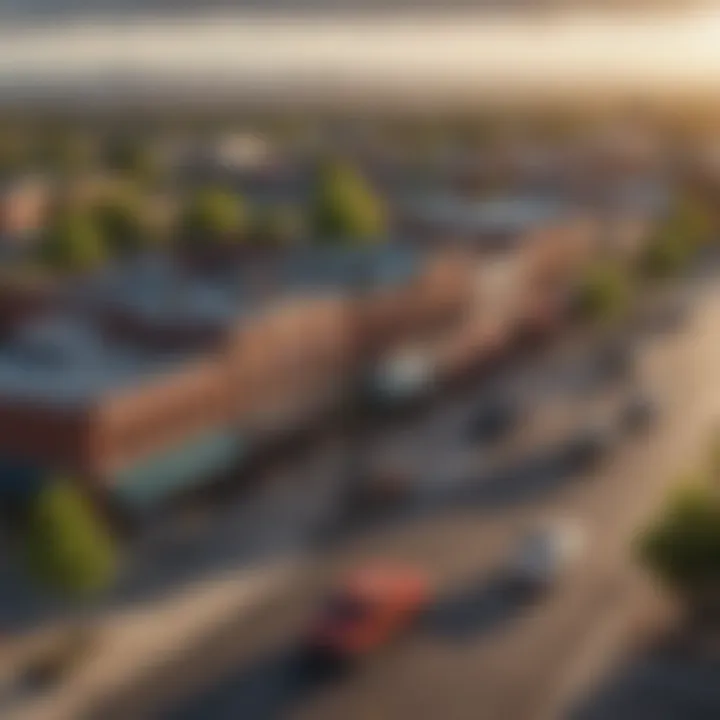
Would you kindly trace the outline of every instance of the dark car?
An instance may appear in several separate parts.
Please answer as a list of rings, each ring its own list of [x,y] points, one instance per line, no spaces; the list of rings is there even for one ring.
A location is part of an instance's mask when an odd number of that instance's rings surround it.
[[[490,442],[498,441],[514,430],[521,418],[521,409],[517,402],[509,398],[494,398],[476,410],[470,418],[468,432],[471,441]]]
[[[637,322],[637,330],[652,335],[661,335],[677,333],[683,331],[691,320],[691,307],[685,300],[676,298],[651,307],[640,313]]]
[[[635,367],[635,356],[631,347],[619,343],[610,345],[603,349],[598,358],[598,369],[600,374],[604,379],[611,380],[623,380],[630,379],[633,375]]]
[[[411,474],[402,469],[390,468],[367,473],[356,479],[349,498],[349,502],[355,514],[363,515],[396,508],[404,503],[411,494],[413,486],[413,478]]]
[[[656,418],[658,410],[656,404],[652,398],[643,394],[639,394],[631,398],[623,410],[621,420],[622,425],[624,429],[630,432],[636,432],[648,429],[652,424]]]
[[[601,461],[614,444],[615,438],[611,428],[601,425],[584,429],[571,439],[563,453],[563,460],[570,470],[579,471],[591,468]]]

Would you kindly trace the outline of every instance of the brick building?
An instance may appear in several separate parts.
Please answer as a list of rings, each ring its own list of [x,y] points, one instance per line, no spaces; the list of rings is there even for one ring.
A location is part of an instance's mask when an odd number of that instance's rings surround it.
[[[0,190],[0,237],[4,242],[15,243],[21,243],[39,231],[43,226],[50,199],[50,189],[47,183],[38,178],[22,178],[6,183]]]
[[[175,275],[173,269],[161,264],[110,278],[86,290],[85,313],[71,306],[26,324],[0,352],[0,455],[8,468],[31,464],[47,473],[68,473],[87,485],[90,491],[134,507],[145,507],[233,466],[258,443],[342,401],[358,353],[371,362],[414,338],[429,334],[463,310],[466,267],[454,254],[426,256],[380,249],[357,253],[326,253],[292,258],[276,272],[280,284],[271,298],[247,296],[234,278],[209,280]],[[353,291],[351,278],[359,262],[369,284],[362,293]],[[13,481],[0,476],[0,486]]]

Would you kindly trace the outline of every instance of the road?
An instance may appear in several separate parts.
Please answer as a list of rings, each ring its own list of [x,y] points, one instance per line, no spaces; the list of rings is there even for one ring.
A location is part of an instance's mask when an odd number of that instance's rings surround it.
[[[628,547],[635,528],[655,507],[664,489],[684,470],[689,469],[720,412],[720,384],[716,379],[720,350],[720,290],[711,282],[699,282],[691,289],[695,296],[692,323],[680,334],[645,342],[640,358],[641,380],[659,397],[664,414],[649,437],[622,442],[599,469],[586,477],[564,476],[543,461],[548,449],[610,401],[607,397],[580,392],[577,380],[588,365],[587,353],[571,348],[552,355],[503,381],[535,395],[536,414],[513,442],[490,457],[469,451],[459,432],[476,397],[468,397],[387,441],[403,445],[402,456],[414,457],[421,481],[415,504],[403,517],[353,533],[314,553],[306,572],[287,594],[249,620],[245,619],[210,638],[189,657],[181,657],[96,714],[101,718],[246,719],[296,718],[309,720],[426,719],[548,720],[561,717],[583,687],[622,649],[633,623],[652,595],[629,558]],[[438,586],[438,602],[415,633],[340,678],[313,677],[298,659],[296,648],[309,619],[330,582],[344,569],[376,557],[424,566]],[[590,546],[583,563],[537,604],[518,603],[507,596],[495,578],[521,533],[538,518],[572,515],[587,526]]]

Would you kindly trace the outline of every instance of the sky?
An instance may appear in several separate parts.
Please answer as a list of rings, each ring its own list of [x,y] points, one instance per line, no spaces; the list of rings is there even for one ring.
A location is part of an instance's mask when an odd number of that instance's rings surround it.
[[[380,17],[283,18],[245,14],[213,15],[169,21],[158,17],[109,21],[105,19],[15,27],[1,24],[0,101],[20,95],[96,99],[127,93],[160,98],[176,94],[275,94],[323,92],[328,93],[429,94],[543,93],[575,88],[620,89],[695,88],[713,91],[720,86],[720,11],[706,9],[680,15],[613,15],[584,12],[541,20],[501,14],[438,18]]]

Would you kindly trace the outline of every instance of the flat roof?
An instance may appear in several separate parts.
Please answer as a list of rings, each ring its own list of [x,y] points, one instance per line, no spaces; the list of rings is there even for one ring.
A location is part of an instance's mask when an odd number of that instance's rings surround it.
[[[409,204],[410,211],[423,220],[441,225],[447,225],[459,231],[469,232],[506,233],[521,232],[534,226],[556,221],[565,215],[571,214],[574,210],[568,204],[558,199],[517,196],[475,200],[452,195],[434,195],[415,200]]]
[[[401,283],[413,277],[422,265],[422,254],[413,248],[380,242],[363,246],[348,247],[337,245],[292,248],[262,267],[238,264],[210,277],[184,271],[167,257],[160,255],[149,256],[138,262],[116,267],[98,276],[77,294],[79,303],[102,303],[127,310],[145,321],[169,324],[176,322],[195,322],[221,326],[236,322],[243,317],[263,312],[278,301],[320,293],[341,294],[352,291],[360,281],[370,288]]]
[[[30,323],[0,350],[0,397],[14,401],[41,402],[54,405],[83,404],[106,392],[138,384],[145,378],[175,369],[189,359],[189,355],[151,353],[118,344],[108,344],[91,324],[82,319],[59,315]]]
[[[83,404],[102,394],[139,384],[150,377],[175,370],[198,356],[197,352],[186,350],[167,352],[105,338],[88,311],[103,303],[129,310],[143,320],[168,325],[190,322],[230,328],[245,317],[256,316],[289,301],[325,294],[336,295],[350,291],[357,276],[372,288],[403,281],[412,277],[418,266],[418,254],[403,248],[380,246],[363,248],[309,248],[288,253],[270,275],[270,289],[259,293],[237,273],[231,271],[221,278],[185,277],[177,267],[158,257],[140,264],[111,268],[75,288],[68,308],[27,324],[0,349],[0,398],[55,404]]]

